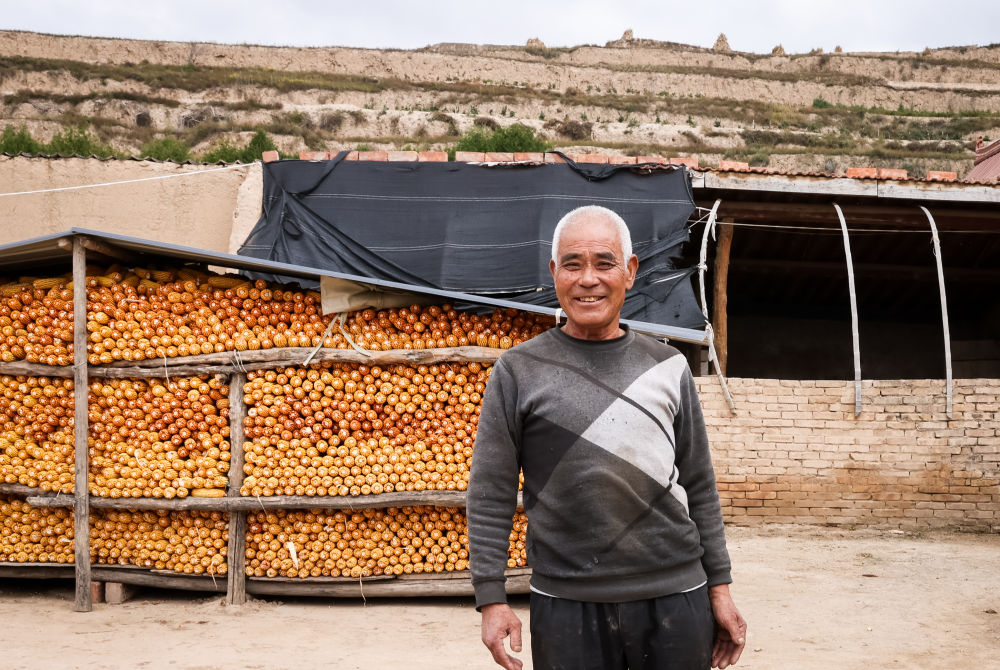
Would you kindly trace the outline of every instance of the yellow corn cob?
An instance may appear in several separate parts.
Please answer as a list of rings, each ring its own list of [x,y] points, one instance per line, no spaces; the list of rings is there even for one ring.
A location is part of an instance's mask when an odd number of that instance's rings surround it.
[[[60,287],[66,284],[68,280],[64,277],[54,277],[50,278],[35,279],[32,283],[34,289],[50,289],[56,287]]]
[[[150,277],[154,280],[161,283],[168,283],[172,281],[175,275],[170,271],[166,270],[150,270]]]
[[[243,278],[239,277],[212,276],[208,278],[208,283],[215,288],[227,289],[234,288],[248,283]]]

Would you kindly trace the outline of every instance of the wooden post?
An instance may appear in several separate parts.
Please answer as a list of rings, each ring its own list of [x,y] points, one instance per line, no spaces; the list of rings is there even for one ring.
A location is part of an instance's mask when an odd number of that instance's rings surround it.
[[[91,563],[89,535],[89,495],[88,458],[89,454],[88,425],[89,417],[88,402],[87,317],[86,254],[83,237],[73,237],[72,258],[73,294],[74,315],[73,322],[74,344],[74,429],[75,485],[74,528],[76,589],[74,611],[87,612],[92,610],[93,595],[91,588]]]
[[[244,418],[246,414],[244,399],[244,387],[247,376],[243,373],[234,373],[229,380],[230,465],[228,497],[239,497],[244,475]],[[246,576],[245,572],[246,552],[247,510],[230,510],[229,515],[229,523],[227,553],[227,582],[226,605],[243,605],[246,601]]]
[[[719,227],[714,266],[713,309],[713,315],[712,322],[714,330],[714,339],[719,368],[724,376],[727,371],[728,349],[727,293],[730,252],[734,227],[731,218],[722,220]]]

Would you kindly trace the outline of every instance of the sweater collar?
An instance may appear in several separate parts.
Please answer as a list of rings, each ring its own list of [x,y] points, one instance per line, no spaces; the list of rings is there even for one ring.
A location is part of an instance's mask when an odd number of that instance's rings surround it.
[[[576,338],[565,333],[560,325],[553,329],[553,336],[561,343],[591,352],[604,351],[612,351],[628,345],[636,337],[627,324],[619,324],[619,327],[624,330],[624,334],[612,339],[604,340],[591,340]]]

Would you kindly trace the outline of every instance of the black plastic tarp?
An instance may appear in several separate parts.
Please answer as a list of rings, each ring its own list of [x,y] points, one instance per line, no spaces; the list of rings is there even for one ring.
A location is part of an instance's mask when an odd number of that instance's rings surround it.
[[[688,177],[684,169],[644,169],[562,164],[491,166],[450,162],[402,162],[342,161],[343,155],[330,162],[280,161],[264,164],[263,215],[240,250],[241,255],[451,291],[505,298],[534,305],[558,306],[548,269],[554,225],[568,210],[585,205],[602,205],[617,211],[628,223],[640,265],[637,282],[627,299],[622,316],[640,321],[689,328],[702,328],[705,322],[695,300],[689,279],[694,269],[677,269],[673,263],[688,235],[685,225],[694,209]]]

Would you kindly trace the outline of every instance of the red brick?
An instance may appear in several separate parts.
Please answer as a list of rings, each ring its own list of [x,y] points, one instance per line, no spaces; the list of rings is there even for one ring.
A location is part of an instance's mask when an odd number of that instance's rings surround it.
[[[457,151],[455,155],[455,162],[482,162],[486,160],[486,154],[482,152],[475,152]]]
[[[514,154],[511,152],[489,152],[484,156],[486,156],[485,160],[489,162],[514,162]]]
[[[385,151],[358,151],[358,160],[363,161],[388,161],[388,153]]]
[[[880,168],[878,171],[878,179],[896,180],[905,179],[908,177],[908,172],[904,169]]]
[[[262,162],[271,162],[279,160],[280,158],[278,151],[266,151],[262,153]]]
[[[562,157],[554,153],[548,152],[544,154],[544,159],[547,164],[553,164],[564,163],[566,162]]]
[[[448,158],[447,152],[441,151],[426,151],[422,152],[418,152],[417,161],[420,162],[447,162]]]
[[[626,165],[637,164],[637,158],[630,156],[609,156],[607,161],[609,164]]]
[[[648,163],[667,164],[668,160],[660,156],[637,156],[637,163]]]
[[[607,164],[609,160],[607,155],[595,154],[579,154],[576,158],[577,162],[597,164]]]
[[[418,160],[418,153],[415,151],[389,151],[387,154],[387,160],[394,162],[414,162]]]
[[[299,153],[299,159],[309,161],[320,161],[329,159],[329,152],[321,151],[305,151]]]
[[[957,180],[957,173],[948,171],[928,171],[925,178],[930,181],[953,181]]]
[[[520,162],[545,162],[545,155],[541,152],[514,152],[514,160]]]
[[[749,171],[749,164],[745,162],[737,161],[723,160],[719,162],[718,168],[719,170],[738,171]]]
[[[874,168],[849,167],[846,172],[846,176],[849,178],[877,178],[878,174],[878,170]]]
[[[668,162],[672,165],[684,165],[690,168],[699,168],[699,159],[696,157],[671,157]]]
[[[359,151],[350,151],[347,155],[344,160],[351,161],[355,161],[359,160]]]

